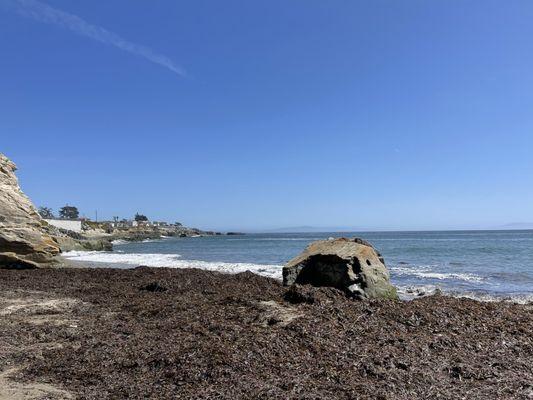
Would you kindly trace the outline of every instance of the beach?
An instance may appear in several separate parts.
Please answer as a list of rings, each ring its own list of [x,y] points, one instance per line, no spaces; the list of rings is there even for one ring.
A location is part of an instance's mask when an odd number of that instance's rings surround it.
[[[81,232],[62,229],[66,220],[44,220],[18,186],[14,163],[0,154],[0,400],[169,398],[222,399],[517,399],[533,399],[533,348],[532,255],[533,231],[336,232],[218,234],[168,223],[147,221],[99,222],[70,220]]]
[[[533,400],[533,54],[529,40],[533,35],[533,2],[441,1],[243,1],[233,2],[0,0],[2,51],[0,145],[0,400],[148,399],[287,400]]]
[[[0,399],[35,398],[64,399],[140,398],[163,399],[173,398],[386,399],[435,398],[452,399],[530,399],[533,395],[533,337],[533,305],[502,302],[486,302],[435,295],[408,301],[353,301],[334,288],[283,287],[279,281],[250,273],[226,274],[195,269],[143,268],[130,269],[91,269],[3,270],[0,282],[0,371]]]

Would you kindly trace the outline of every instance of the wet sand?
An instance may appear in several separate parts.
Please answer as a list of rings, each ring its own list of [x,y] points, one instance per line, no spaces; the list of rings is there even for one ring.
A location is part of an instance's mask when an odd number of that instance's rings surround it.
[[[353,302],[335,289],[303,287],[295,290],[282,287],[278,281],[247,273],[229,275],[192,269],[183,270],[138,268],[134,270],[100,269],[76,269],[20,271],[0,270],[0,399],[120,399],[124,398],[277,399],[417,399],[430,398],[453,399],[533,399],[533,305],[490,303],[440,296],[421,298],[410,302],[392,301]]]

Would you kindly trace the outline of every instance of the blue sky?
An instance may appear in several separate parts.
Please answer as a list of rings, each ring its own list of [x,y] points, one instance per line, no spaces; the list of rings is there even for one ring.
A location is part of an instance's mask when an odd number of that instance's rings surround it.
[[[35,203],[57,209],[66,203],[77,205],[85,215],[130,217],[138,210],[153,219],[179,220],[185,224],[214,229],[261,229],[305,225],[367,229],[438,229],[499,227],[510,222],[533,222],[533,3],[529,1],[378,0],[360,1],[276,0],[268,1],[156,1],[109,0],[104,2],[0,0],[0,150],[18,163],[21,185]]]

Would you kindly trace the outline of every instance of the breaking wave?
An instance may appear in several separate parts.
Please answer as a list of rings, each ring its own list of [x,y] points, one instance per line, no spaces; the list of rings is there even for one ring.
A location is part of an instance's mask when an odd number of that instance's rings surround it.
[[[451,280],[449,279],[471,282],[482,282],[486,280],[486,278],[474,274],[468,273],[444,273],[432,271],[430,266],[424,266],[408,268],[409,267],[390,267],[391,273],[397,275],[403,275],[412,276],[424,279]]]
[[[129,243],[128,241],[120,239],[117,239],[110,242],[114,245],[120,245]]]
[[[93,263],[115,264],[123,267],[140,266],[178,268],[195,268],[226,273],[238,273],[248,271],[264,276],[277,279],[282,279],[282,265],[271,265],[244,263],[213,262],[193,260],[183,260],[180,255],[172,254],[136,253],[101,252],[95,251],[72,251],[64,254],[65,258],[75,261],[79,261]]]
[[[508,294],[492,294],[482,291],[460,291],[447,289],[436,285],[411,285],[409,286],[397,286],[397,290],[398,294],[402,300],[411,300],[422,297],[434,295],[440,292],[444,295],[457,298],[465,298],[485,302],[506,302],[522,304],[526,304],[533,303],[533,294],[522,293]]]
[[[465,292],[448,292],[444,294],[451,296],[459,298],[468,298],[474,300],[486,302],[498,302],[502,301],[506,302],[522,304],[533,304],[533,294],[524,294],[526,293],[507,295],[508,294],[496,295],[487,293]]]

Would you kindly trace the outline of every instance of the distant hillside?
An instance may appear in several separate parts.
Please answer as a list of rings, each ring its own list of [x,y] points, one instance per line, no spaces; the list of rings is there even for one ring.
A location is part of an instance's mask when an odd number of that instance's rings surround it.
[[[500,229],[533,229],[533,222],[522,222],[518,223],[511,223],[501,226]]]

